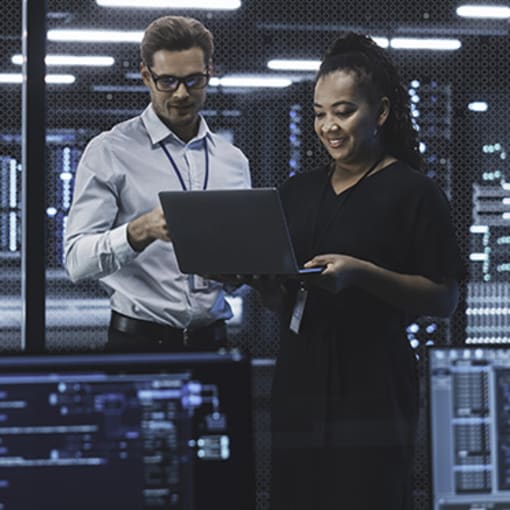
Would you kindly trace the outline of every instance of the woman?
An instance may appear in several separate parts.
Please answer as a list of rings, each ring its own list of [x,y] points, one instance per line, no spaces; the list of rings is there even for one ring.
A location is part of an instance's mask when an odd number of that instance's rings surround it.
[[[457,303],[457,281],[461,266],[447,201],[434,182],[417,171],[420,161],[416,132],[412,125],[406,92],[395,68],[384,51],[365,35],[349,34],[338,39],[322,61],[314,89],[315,132],[332,159],[331,164],[289,179],[281,188],[281,196],[299,261],[308,267],[325,266],[320,276],[311,277],[304,282],[287,284],[280,349],[276,366],[272,396],[272,509],[406,510],[412,507],[412,452],[418,413],[418,385],[414,355],[406,336],[406,326],[418,315],[450,316]]]

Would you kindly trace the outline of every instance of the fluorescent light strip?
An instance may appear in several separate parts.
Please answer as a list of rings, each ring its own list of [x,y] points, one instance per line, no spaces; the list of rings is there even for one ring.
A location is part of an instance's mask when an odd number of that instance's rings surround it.
[[[470,261],[475,262],[482,262],[487,260],[488,259],[488,255],[485,253],[471,253],[469,256]]]
[[[48,31],[47,36],[48,40],[66,42],[117,42],[140,43],[143,37],[143,31],[116,31],[104,30],[60,29],[53,29]]]
[[[435,50],[458,50],[461,46],[461,42],[457,39],[443,39],[421,38],[394,38],[389,42],[392,49],[412,49]]]
[[[474,225],[470,226],[470,233],[474,233],[485,234],[489,232],[489,227],[485,225]]]
[[[45,80],[47,84],[70,84],[74,83],[76,79],[74,75],[66,74],[50,74],[46,75]]]
[[[267,67],[273,70],[296,71],[306,71],[315,72],[319,69],[321,61],[312,59],[311,60],[303,59],[296,60],[286,59],[273,59],[268,62]],[[382,37],[371,37],[378,46],[385,48],[389,47],[389,39]]]
[[[423,39],[401,38],[395,38],[390,40],[382,37],[372,37],[379,47],[387,48],[390,46],[394,49],[413,49],[436,50],[454,50],[461,47],[460,41],[455,39]],[[314,72],[318,70],[320,66],[320,60],[302,60],[280,59],[272,59],[267,64],[268,68],[273,70],[294,71],[305,71]]]
[[[74,83],[76,79],[74,75],[66,74],[48,74],[45,78],[46,84],[70,84]],[[0,73],[0,83],[8,84],[9,83],[18,84],[22,84],[22,74],[18,73]]]
[[[488,103],[483,101],[473,101],[468,104],[468,108],[470,111],[477,112],[486,112],[488,109]]]
[[[510,18],[510,7],[505,6],[485,5],[461,5],[456,10],[456,14],[461,17],[481,18],[498,19],[503,19]]]
[[[389,39],[384,37],[371,37],[377,45],[383,48],[388,48],[390,43]]]
[[[265,77],[254,75],[244,75],[236,76],[225,76],[220,78],[216,77],[212,77],[209,82],[210,86],[215,87],[250,88],[284,88],[289,86],[292,84],[292,80],[288,78],[278,77]]]
[[[46,65],[51,66],[112,66],[115,61],[113,57],[105,56],[57,55],[47,55],[45,58]],[[23,56],[20,54],[16,54],[11,58],[12,64],[21,65],[23,62]]]
[[[0,83],[22,83],[22,74],[16,73],[0,73]]]
[[[299,71],[318,71],[320,64],[320,60],[295,60],[273,59],[268,62],[267,65],[268,68],[274,70],[283,70],[290,71],[288,70]]]
[[[241,5],[241,0],[150,0],[96,0],[97,5],[107,7],[121,7],[134,8],[157,9],[165,8],[166,9],[193,9],[216,10],[231,10],[238,9]]]
[[[291,85],[294,81],[291,77],[279,76],[247,75],[225,75],[227,76],[220,77],[214,76],[210,78],[209,85],[210,87],[241,88],[261,88],[265,87],[276,88],[283,88]],[[127,79],[141,80],[140,73],[130,72],[125,75]]]

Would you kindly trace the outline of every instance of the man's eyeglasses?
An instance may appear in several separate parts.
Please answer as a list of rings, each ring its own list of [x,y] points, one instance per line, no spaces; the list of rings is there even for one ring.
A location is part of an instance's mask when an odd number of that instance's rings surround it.
[[[157,90],[164,92],[173,92],[177,90],[182,82],[188,91],[191,90],[204,88],[208,83],[210,77],[208,72],[202,73],[196,73],[183,77],[179,77],[168,75],[163,75],[159,76],[153,72],[151,68],[147,65],[146,65]]]

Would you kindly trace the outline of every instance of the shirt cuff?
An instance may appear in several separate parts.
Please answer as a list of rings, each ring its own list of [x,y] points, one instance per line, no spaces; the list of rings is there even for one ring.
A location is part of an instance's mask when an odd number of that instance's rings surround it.
[[[116,260],[122,265],[127,262],[135,258],[138,252],[133,249],[128,241],[127,234],[127,228],[128,224],[126,223],[110,231],[110,242],[111,248]]]

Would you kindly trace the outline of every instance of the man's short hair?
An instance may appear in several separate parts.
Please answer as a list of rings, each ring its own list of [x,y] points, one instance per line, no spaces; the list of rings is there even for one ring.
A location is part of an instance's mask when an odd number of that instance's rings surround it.
[[[204,54],[205,66],[209,65],[213,54],[214,48],[213,35],[201,22],[191,17],[175,16],[165,16],[157,19],[150,23],[145,30],[140,49],[141,59],[146,65],[153,66],[153,54],[160,50],[181,51],[196,47],[202,48]]]

